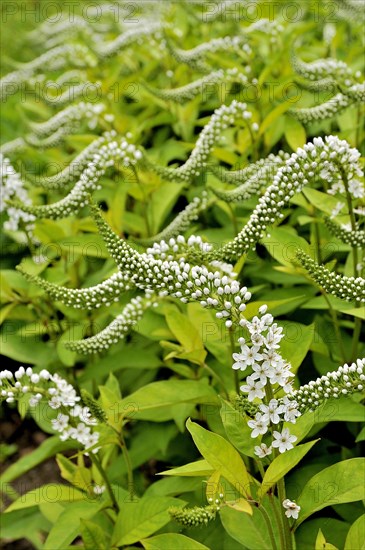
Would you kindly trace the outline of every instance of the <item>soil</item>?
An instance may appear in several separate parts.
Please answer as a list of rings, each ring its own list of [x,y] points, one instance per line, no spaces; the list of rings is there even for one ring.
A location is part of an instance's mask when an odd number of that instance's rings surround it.
[[[12,464],[22,457],[34,451],[49,436],[41,431],[35,422],[31,419],[21,419],[17,412],[6,407],[4,416],[1,420],[0,425],[0,441],[9,445],[14,443],[17,447],[17,451],[0,464],[0,473],[2,473]],[[50,458],[15,480],[11,484],[17,492],[21,495],[46,483],[62,483],[63,481],[59,474],[59,470],[54,458]],[[34,546],[26,539],[21,539],[14,542],[0,541],[0,548],[3,550],[34,550]],[[11,501],[5,495],[3,503],[5,507],[9,505]]]

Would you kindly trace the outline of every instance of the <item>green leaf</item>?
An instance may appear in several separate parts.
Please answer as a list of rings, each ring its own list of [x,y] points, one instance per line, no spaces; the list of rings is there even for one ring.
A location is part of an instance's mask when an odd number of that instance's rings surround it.
[[[276,120],[284,113],[294,105],[291,99],[281,103],[273,109],[268,114],[263,121],[260,126],[259,135],[264,135],[267,129],[273,126]]]
[[[1,535],[2,541],[9,539],[17,540],[23,538],[28,539],[37,549],[43,548],[42,543],[43,539],[42,532],[50,528],[50,524],[39,511],[37,507],[33,506],[33,507],[2,514],[1,521]]]
[[[141,540],[149,536],[160,529],[170,521],[169,508],[178,505],[183,505],[186,501],[170,497],[145,497],[138,501],[132,501],[123,503],[117,519],[112,539],[112,544],[119,546],[132,544]]]
[[[206,352],[199,332],[186,315],[184,315],[177,310],[173,309],[169,309],[166,315],[166,321],[169,328],[179,342],[183,347],[185,352],[200,352],[190,359],[190,360],[199,364],[203,363],[206,356]]]
[[[310,202],[312,204],[318,209],[326,213],[327,214],[331,214],[338,202],[338,198],[312,188],[313,187],[305,187],[302,192],[305,196]]]
[[[365,469],[365,458],[352,458],[332,465],[313,476],[305,486],[297,501],[301,507],[301,511],[298,520],[298,525],[312,514],[321,509],[331,505],[357,501],[365,499],[365,487],[364,483]]]
[[[208,461],[203,459],[187,464],[186,465],[161,472],[157,475],[174,476],[186,476],[190,477],[201,476],[210,476],[214,472],[214,468],[208,463]]]
[[[150,420],[159,422],[168,420],[174,417],[173,407],[180,403],[191,403],[216,404],[218,400],[217,396],[213,388],[201,381],[180,380],[170,379],[171,380],[154,382],[146,385],[122,400],[116,403],[116,411],[123,417],[131,417],[139,419]]]
[[[1,346],[1,354],[21,363],[43,366],[47,367],[51,361],[55,358],[55,350],[43,342],[39,341],[39,336],[36,335],[33,330],[29,330],[28,337],[27,336],[27,328],[24,328],[24,334],[15,334],[14,330],[8,322],[4,322],[3,327]]]
[[[105,533],[101,527],[97,524],[89,520],[81,519],[80,524],[80,530],[81,534],[84,544],[85,550],[96,550],[94,549],[103,550],[109,550],[105,540]]]
[[[266,470],[259,493],[260,497],[267,493],[270,488],[278,481],[284,477],[291,469],[295,467],[319,439],[300,445],[299,445],[276,457]]]
[[[365,550],[365,514],[358,518],[351,526],[347,535],[345,543],[344,550]]]
[[[315,544],[315,550],[338,550],[337,547],[326,541],[321,529],[319,529]]]
[[[285,138],[287,142],[294,152],[300,147],[304,147],[303,146],[306,142],[306,133],[305,129],[301,123],[295,119],[291,117],[286,116],[285,121]]]
[[[166,533],[147,539],[140,540],[142,544],[146,550],[208,550],[210,549],[206,546],[184,535],[173,533]]]
[[[250,479],[244,463],[237,450],[225,439],[219,435],[209,431],[194,423],[189,419],[186,425],[199,451],[212,467],[219,471],[235,488],[241,494],[247,497],[250,493]]]
[[[62,442],[58,436],[52,436],[42,442],[40,446],[31,453],[22,457],[15,463],[10,466],[2,475],[2,483],[9,483],[27,472],[48,458],[54,456],[59,452],[77,448],[78,445],[76,441],[72,440]]]
[[[100,509],[102,505],[98,503],[84,501],[70,504],[65,509],[60,515],[49,533],[44,545],[44,550],[63,550],[68,545],[80,534],[81,528],[80,523],[82,519],[88,519],[94,516]]]
[[[47,484],[32,490],[21,496],[6,509],[6,512],[10,512],[24,508],[30,507],[44,503],[65,501],[70,502],[85,499],[85,494],[74,487],[66,485],[50,483],[52,484]]]
[[[243,548],[250,550],[272,550],[272,546],[270,540],[262,515],[257,508],[253,507],[253,514],[251,515],[242,512],[229,507],[223,507],[220,512],[220,516],[223,526],[228,534],[234,539],[242,544]]]
[[[229,402],[222,400],[222,406],[220,410],[220,414],[225,431],[229,440],[236,448],[241,453],[248,456],[255,457],[254,450],[254,443],[251,437],[251,430],[248,425],[246,420],[239,411],[234,408]]]
[[[266,235],[261,241],[262,243],[267,249],[271,256],[284,266],[292,267],[293,261],[295,258],[295,254],[298,249],[300,249],[309,254],[309,244],[305,239],[297,235],[297,232],[288,227],[272,227],[269,232],[270,236]]]
[[[314,335],[314,324],[306,325],[289,321],[282,321],[278,324],[284,328],[285,335],[280,344],[280,353],[284,359],[290,362],[292,367],[291,369],[294,373],[300,367],[310,348]]]

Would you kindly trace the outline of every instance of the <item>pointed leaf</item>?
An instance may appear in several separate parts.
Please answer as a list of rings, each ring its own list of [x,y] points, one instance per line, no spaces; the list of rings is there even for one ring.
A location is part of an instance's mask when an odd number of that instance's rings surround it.
[[[315,512],[327,506],[349,502],[353,502],[365,499],[365,486],[364,482],[365,474],[365,458],[355,458],[339,462],[326,468],[311,478],[304,488],[297,501],[301,507],[301,511],[298,520],[298,525]]]
[[[266,470],[259,493],[261,497],[268,492],[268,491],[274,484],[285,476],[291,469],[295,467],[319,439],[300,445],[299,445],[288,451],[276,457]]]
[[[219,435],[209,431],[194,423],[189,419],[187,422],[187,428],[191,434],[196,445],[201,454],[214,469],[221,471],[222,475],[244,496],[248,496],[250,492],[250,481],[246,467],[241,457],[234,447],[225,439]]]

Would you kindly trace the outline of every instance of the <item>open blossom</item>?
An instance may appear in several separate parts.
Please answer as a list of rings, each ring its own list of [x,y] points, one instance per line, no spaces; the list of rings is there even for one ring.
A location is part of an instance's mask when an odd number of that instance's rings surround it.
[[[247,397],[249,401],[253,401],[256,398],[262,398],[265,396],[264,385],[261,381],[256,382],[251,376],[248,376],[246,380],[247,384],[240,387],[241,391],[249,393]]]
[[[255,416],[255,420],[249,420],[248,422],[248,426],[253,429],[252,434],[251,432],[251,437],[254,438],[258,437],[259,435],[263,435],[267,432],[268,428],[268,422],[263,419],[263,415],[259,414],[258,412]]]
[[[61,413],[59,413],[56,419],[51,420],[52,425],[54,429],[54,430],[62,432],[67,426],[68,428],[69,416]]]
[[[276,399],[271,399],[268,405],[260,405],[260,410],[264,413],[261,418],[266,422],[270,422],[274,424],[278,424],[281,420],[280,415],[284,410],[286,408],[282,405],[280,405]]]
[[[260,458],[264,458],[272,453],[272,447],[267,447],[267,445],[263,443],[259,446],[255,446],[254,451],[255,454]]]
[[[293,519],[297,519],[300,511],[301,507],[294,502],[289,499],[285,499],[282,504],[285,509],[286,509],[285,514],[287,518],[293,517]]]
[[[272,444],[273,448],[278,448],[280,453],[283,453],[293,448],[293,443],[297,440],[297,436],[291,435],[288,428],[284,428],[281,433],[276,431],[273,432],[274,440]]]
[[[241,349],[241,354],[240,354],[242,358],[241,360],[245,363],[246,366],[251,366],[259,361],[261,361],[263,357],[259,352],[260,347],[258,346],[252,346],[251,348],[246,345],[244,345]]]
[[[358,180],[354,179],[353,179],[348,182],[348,186],[350,194],[352,194],[354,198],[363,198],[365,195],[365,188],[363,183]]]

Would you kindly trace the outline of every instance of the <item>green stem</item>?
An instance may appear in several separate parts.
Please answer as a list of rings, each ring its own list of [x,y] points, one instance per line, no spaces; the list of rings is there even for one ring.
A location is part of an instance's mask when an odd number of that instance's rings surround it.
[[[259,505],[258,508],[260,511],[263,517],[266,524],[273,550],[277,550],[277,547],[274,534],[272,527],[270,518],[268,514],[263,505]],[[284,547],[283,548],[283,550],[287,550]]]
[[[231,213],[233,227],[234,229],[234,235],[236,236],[239,232],[239,230],[237,220],[234,209],[229,202],[227,203],[226,203]]]
[[[329,299],[325,291],[321,287],[320,289],[321,293],[323,296],[328,306],[334,328],[339,346],[342,360],[345,364],[346,361],[346,354],[339,325],[337,314],[333,308]],[[320,236],[318,222],[316,219],[313,223],[315,240],[316,254],[317,258],[316,259],[318,264],[322,264],[322,256],[320,244]],[[313,215],[316,216],[316,210],[313,206]]]
[[[340,167],[340,170],[346,193],[346,197],[349,211],[351,227],[352,231],[356,231],[356,223],[355,214],[353,209],[352,198],[349,189],[347,176],[342,167]],[[359,317],[355,317],[355,322],[351,350],[351,354],[350,361],[352,362],[357,358],[358,344],[361,331],[361,320]],[[353,258],[353,274],[354,278],[358,277],[357,267],[358,265],[358,250],[356,246],[352,246]],[[355,308],[359,308],[361,303],[355,302]]]
[[[118,435],[120,442],[120,446],[121,446],[127,470],[128,488],[131,501],[133,501],[134,495],[134,487],[133,468],[132,464],[126,443],[124,437],[122,429]]]
[[[284,545],[281,550],[292,550],[292,544],[291,535],[288,522],[283,508],[281,506],[286,497],[285,494],[285,487],[284,478],[280,478],[277,483],[277,488],[280,507],[280,514],[282,520],[280,524],[283,532]],[[274,397],[273,389],[271,386],[270,381],[265,387],[266,398],[266,402],[269,403]],[[277,448],[273,448],[273,453],[274,459],[280,454]],[[270,431],[273,438],[273,427],[270,423]]]
[[[326,293],[323,289],[320,289],[323,296],[328,306],[328,307],[332,320],[340,350],[342,361],[344,364],[346,361],[346,354],[339,325],[337,314],[336,310],[333,308],[331,303]]]
[[[279,532],[280,541],[280,545],[281,549],[286,550],[285,547],[285,539],[284,528],[283,528],[281,516],[277,506],[277,503],[273,494],[270,489],[268,493],[268,495],[275,517]]]
[[[91,453],[89,454],[91,460],[95,465],[104,481],[109,495],[115,509],[119,514],[120,510],[119,505],[116,499],[112,488],[106,473],[101,464],[97,456]]]
[[[234,369],[233,368],[234,376],[234,382],[235,390],[238,395],[240,394],[240,385],[238,371]],[[235,344],[234,339],[233,332],[231,328],[228,329],[229,333],[230,340],[231,356],[232,356],[235,350]]]
[[[277,488],[280,507],[283,525],[284,529],[285,545],[284,550],[292,550],[292,542],[290,529],[289,524],[282,506],[283,501],[286,499],[285,485],[283,477],[277,483]],[[278,455],[277,450],[274,454]]]
[[[152,233],[149,221],[148,212],[148,203],[145,191],[145,189],[138,176],[138,174],[135,167],[133,166],[132,165],[132,170],[135,176],[137,183],[141,190],[143,197],[143,202],[145,213],[145,219],[146,225],[147,235],[149,238],[152,234]]]
[[[229,399],[229,395],[225,387],[225,385],[223,379],[210,367],[205,363],[202,364],[202,365],[204,369],[206,369],[211,375],[214,379],[216,379],[220,386],[221,386],[226,398]]]

